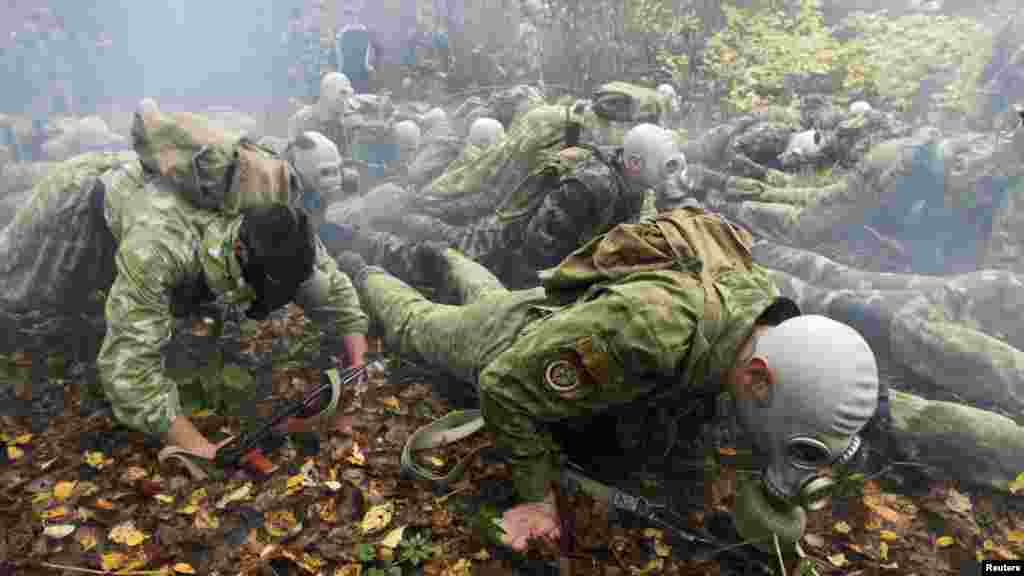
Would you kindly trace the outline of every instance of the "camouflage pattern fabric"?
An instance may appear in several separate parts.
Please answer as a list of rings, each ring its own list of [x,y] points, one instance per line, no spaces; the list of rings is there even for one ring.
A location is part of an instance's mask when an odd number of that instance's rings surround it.
[[[451,250],[445,251],[438,273],[466,299],[463,306],[437,305],[380,269],[372,269],[357,286],[370,316],[384,327],[386,342],[395,349],[417,356],[435,366],[449,366],[457,377],[477,384],[485,420],[497,437],[498,446],[510,456],[517,493],[529,501],[542,499],[558,469],[559,448],[544,422],[566,421],[613,409],[669,387],[682,386],[684,390],[717,392],[721,376],[733,362],[755,319],[777,294],[765,271],[755,266],[750,272],[724,274],[714,281],[724,301],[717,322],[704,316],[704,292],[699,283],[681,283],[672,270],[637,273],[567,305],[547,299],[543,289],[503,292],[490,273]]]
[[[1019,388],[1024,380],[1024,333],[1021,306],[1024,302],[1024,283],[1014,274],[1003,271],[985,270],[957,276],[942,277],[873,273],[849,268],[814,253],[764,242],[754,246],[753,252],[758,262],[772,270],[771,275],[783,294],[794,299],[805,313],[823,314],[853,326],[865,336],[882,363],[908,370],[916,379],[977,404],[999,406],[1014,413],[1024,411],[1024,391]]]
[[[412,190],[418,190],[429,184],[444,173],[447,168],[458,158],[463,148],[463,142],[447,121],[443,121],[429,129],[423,137],[423,141],[417,154],[408,169],[407,183]]]
[[[367,245],[361,252],[368,261],[383,267],[403,279],[421,279],[423,275],[413,257],[414,251],[406,248],[404,244],[427,240],[442,242],[479,262],[494,272],[507,284],[515,287],[532,286],[537,284],[535,272],[555,265],[590,239],[609,230],[615,225],[654,216],[653,192],[641,193],[630,189],[626,181],[612,173],[615,168],[581,150],[581,154],[560,170],[524,183],[530,190],[520,191],[524,204],[516,215],[494,214],[462,226],[450,225],[440,219],[418,214],[399,216],[382,227],[376,219],[370,223],[379,233],[364,233]]]

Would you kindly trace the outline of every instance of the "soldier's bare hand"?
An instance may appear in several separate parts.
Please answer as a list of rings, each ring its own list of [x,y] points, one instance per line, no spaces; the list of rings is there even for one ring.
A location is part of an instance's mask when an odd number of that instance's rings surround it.
[[[501,542],[514,550],[521,551],[526,549],[529,541],[535,538],[543,538],[557,541],[560,536],[559,521],[556,509],[553,503],[545,501],[523,504],[507,510],[502,516],[501,525],[504,531]]]

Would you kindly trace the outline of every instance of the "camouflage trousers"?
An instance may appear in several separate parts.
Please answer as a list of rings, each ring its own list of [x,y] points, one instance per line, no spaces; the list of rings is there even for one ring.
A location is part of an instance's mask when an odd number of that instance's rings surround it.
[[[849,268],[812,252],[761,242],[754,246],[755,260],[772,270],[772,278],[784,295],[794,299],[805,313],[820,314],[848,323],[862,333],[877,354],[883,371],[904,372],[918,382],[984,407],[995,405],[1014,414],[1024,412],[1024,284],[1013,272],[986,270],[946,277],[875,273]]]
[[[444,369],[461,381],[475,384],[480,371],[512,343],[529,322],[539,317],[540,311],[534,307],[545,299],[543,288],[519,291],[509,291],[487,269],[451,249],[442,252],[437,264],[439,284],[449,288],[457,305],[434,303],[412,287],[379,268],[371,267],[364,280],[356,282],[363,306],[374,322],[381,327],[385,342],[390,349],[417,359],[431,366]]]

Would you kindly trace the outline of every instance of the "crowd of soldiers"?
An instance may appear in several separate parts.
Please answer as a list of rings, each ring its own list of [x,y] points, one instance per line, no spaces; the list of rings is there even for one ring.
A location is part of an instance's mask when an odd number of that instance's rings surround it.
[[[537,61],[533,83],[495,89],[446,108],[369,93],[370,41],[352,53],[341,32],[366,29],[353,20],[326,45],[341,59],[325,67],[321,29],[304,28],[294,12],[286,40],[295,42],[304,105],[290,119],[287,138],[225,136],[199,115],[163,113],[152,99],[139,103],[131,135],[134,151],[86,153],[45,169],[0,235],[0,308],[15,314],[38,308],[65,315],[91,308],[107,322],[97,361],[102,387],[119,422],[162,439],[161,460],[177,459],[198,477],[220,448],[193,427],[183,400],[188,393],[226,398],[207,384],[190,392],[161,365],[161,352],[179,317],[215,314],[223,321],[261,320],[292,301],[335,342],[339,365],[362,366],[372,325],[390,350],[452,375],[478,396],[485,422],[510,462],[520,504],[503,514],[504,542],[521,550],[534,537],[560,537],[552,487],[571,443],[558,427],[585,428],[607,415],[622,448],[642,446],[654,461],[673,451],[680,421],[698,397],[732,397],[735,419],[767,462],[759,481],[743,487],[736,503],[737,530],[760,545],[774,534],[793,544],[834,468],[860,459],[865,436],[888,436],[967,482],[1003,489],[1024,465],[1024,435],[999,414],[1024,411],[1021,313],[1024,234],[1017,208],[1024,192],[1024,108],[1008,134],[945,134],[859,100],[847,106],[804,94],[791,107],[764,109],[695,135],[676,130],[682,107],[674,89],[611,82],[585,97],[557,97],[547,90]],[[886,389],[897,372],[926,384],[910,388],[890,397]],[[972,467],[950,461],[951,447],[970,450]],[[807,178],[824,165],[834,170],[827,183]],[[332,430],[345,433],[349,422],[334,414]],[[927,427],[911,417],[931,408]],[[308,429],[309,422],[290,421],[286,430]]]

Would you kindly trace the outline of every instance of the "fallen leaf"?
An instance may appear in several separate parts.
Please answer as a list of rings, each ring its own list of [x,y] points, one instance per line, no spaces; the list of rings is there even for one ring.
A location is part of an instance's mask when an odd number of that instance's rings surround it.
[[[888,541],[894,541],[898,539],[898,535],[892,531],[884,530],[879,533],[879,537],[883,540]]]
[[[362,565],[357,563],[355,564],[349,564],[344,566],[340,566],[335,569],[334,576],[361,576],[362,572]]]
[[[87,552],[94,548],[97,544],[97,530],[93,527],[86,526],[78,529],[75,539],[82,548],[82,552]]]
[[[390,531],[379,544],[390,549],[393,549],[397,547],[402,539],[406,526],[401,526]]]
[[[808,533],[803,536],[804,541],[811,547],[820,548],[825,545],[825,539],[821,536],[816,534]]]
[[[116,552],[113,552],[102,555],[101,559],[102,569],[106,571],[110,571],[115,570],[121,567],[127,557],[124,553]]]
[[[391,521],[393,514],[393,505],[390,501],[372,507],[371,509],[367,511],[360,525],[362,532],[366,534],[385,528]]]
[[[840,568],[848,564],[848,562],[844,554],[840,553],[839,554],[831,555],[827,556],[827,558],[832,565]]]
[[[56,484],[53,490],[53,496],[59,501],[64,501],[70,496],[77,484],[77,481],[61,481]]]
[[[33,435],[29,433],[17,436],[14,440],[14,445],[26,445],[30,443],[33,437]]]
[[[87,508],[79,506],[77,510],[78,516],[77,516],[80,521],[87,521],[94,517],[95,517],[95,513],[91,510]]]
[[[487,550],[483,547],[479,552],[473,554],[472,558],[479,561],[488,561],[491,557]]]
[[[51,491],[43,491],[34,495],[31,500],[32,504],[37,504],[43,502],[49,502],[53,495]]]
[[[139,480],[148,476],[148,472],[144,468],[134,466],[129,468],[122,474],[121,481],[127,484],[131,484]]]
[[[395,411],[399,411],[400,407],[400,403],[397,397],[393,396],[389,396],[380,400],[381,404],[382,404],[386,407],[391,409]]]
[[[158,501],[165,504],[173,504],[175,500],[173,496],[165,494],[157,494],[153,497]]]
[[[106,458],[104,453],[96,451],[92,451],[90,452],[86,452],[83,459],[85,463],[94,468],[101,469],[114,462],[112,458]]]
[[[1024,543],[1024,531],[1016,530],[1012,530],[1007,532],[1007,538],[1009,542],[1016,543]]]
[[[327,498],[326,500],[313,504],[319,517],[325,522],[332,524],[337,523],[337,506],[335,498]]]
[[[16,446],[7,446],[6,449],[8,459],[13,461],[18,460],[23,457],[24,451]]]
[[[305,571],[311,574],[318,574],[320,569],[324,563],[324,561],[315,555],[308,553],[304,553],[298,563]]]
[[[178,573],[183,574],[196,574],[195,570],[190,564],[184,563],[178,563],[173,566],[173,570]]]
[[[655,551],[657,556],[661,558],[666,558],[670,557],[671,553],[671,547],[660,540],[656,540],[654,544]]]
[[[305,475],[300,473],[292,476],[287,479],[285,496],[290,496],[296,493],[302,489],[304,484]]]
[[[353,443],[351,454],[347,456],[346,460],[350,463],[356,466],[361,466],[365,465],[366,459],[364,454],[357,443]]]
[[[950,536],[944,536],[937,538],[935,544],[940,548],[945,548],[950,546],[954,544],[954,538]]]
[[[850,526],[846,521],[835,522],[834,529],[835,531],[841,534],[849,534],[851,530]]]
[[[249,498],[252,488],[252,482],[248,482],[221,498],[217,505],[217,509],[223,509],[230,503],[244,500]]]
[[[193,504],[188,504],[177,511],[181,514],[189,515],[194,514],[198,511],[198,507]]]
[[[650,574],[656,574],[661,573],[664,567],[664,560],[661,558],[656,558],[649,560],[645,566],[641,568],[631,567],[631,573],[635,576],[644,576]]]
[[[324,485],[332,491],[332,492],[336,492],[341,489],[342,485],[341,483],[335,480],[331,480],[324,482]]]
[[[123,544],[127,546],[136,546],[140,544],[150,537],[137,529],[134,525],[133,521],[128,521],[114,527],[109,534],[110,540],[116,543]]]
[[[41,515],[45,519],[51,519],[63,517],[67,515],[69,510],[64,506],[60,506],[46,511]]]
[[[986,539],[983,543],[983,549],[986,550],[991,550],[995,548],[995,543],[990,539]]]
[[[950,488],[945,501],[946,506],[952,511],[957,513],[964,514],[972,510],[972,505],[969,497],[965,496],[954,489]]]
[[[281,537],[288,536],[301,529],[301,526],[291,510],[284,509],[265,514],[265,528],[270,535],[274,537]]]
[[[435,468],[443,468],[445,465],[445,461],[437,456],[432,456],[428,458],[428,462]]]
[[[645,538],[656,539],[663,539],[663,533],[661,530],[653,528],[645,528],[643,531],[643,535]]]
[[[44,528],[43,534],[54,539],[61,539],[66,537],[75,531],[77,527],[71,524],[61,524],[57,525],[50,525]]]
[[[879,550],[879,556],[882,561],[888,561],[888,544],[885,542],[881,542]]]
[[[1017,475],[1015,479],[1008,484],[1008,489],[1012,494],[1016,494],[1024,489],[1024,472],[1022,472]]]
[[[98,498],[95,503],[96,507],[105,510],[112,510],[115,506],[115,504],[109,500],[102,498]]]

